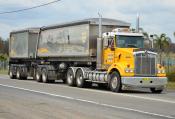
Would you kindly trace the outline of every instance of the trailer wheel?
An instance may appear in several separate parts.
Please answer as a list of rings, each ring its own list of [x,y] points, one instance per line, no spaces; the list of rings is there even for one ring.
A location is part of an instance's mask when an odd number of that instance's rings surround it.
[[[75,80],[73,71],[70,67],[67,72],[67,84],[70,86],[75,86]]]
[[[15,79],[16,78],[14,74],[13,75],[13,71],[11,67],[10,67],[9,71],[9,75],[11,79]]]
[[[113,72],[110,77],[110,79],[109,86],[111,91],[116,92],[120,92],[121,90],[122,85],[121,84],[121,80],[120,76],[118,72]]]
[[[18,69],[17,67],[16,78],[20,80],[21,79],[21,75],[19,67]]]
[[[76,83],[77,87],[82,88],[85,86],[85,81],[82,69],[78,69],[76,73]]]
[[[154,93],[158,94],[162,93],[163,89],[150,88],[151,92]]]
[[[37,69],[36,71],[35,78],[37,82],[41,82],[41,80],[42,82],[40,73]]]
[[[43,83],[47,83],[48,81],[48,74],[46,69],[44,68],[42,71],[42,81]]]

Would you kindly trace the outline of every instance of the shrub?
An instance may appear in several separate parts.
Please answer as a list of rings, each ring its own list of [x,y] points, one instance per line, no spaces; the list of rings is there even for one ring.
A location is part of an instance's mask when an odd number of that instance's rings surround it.
[[[172,81],[175,82],[175,69],[169,73],[167,73],[167,75],[168,81]]]

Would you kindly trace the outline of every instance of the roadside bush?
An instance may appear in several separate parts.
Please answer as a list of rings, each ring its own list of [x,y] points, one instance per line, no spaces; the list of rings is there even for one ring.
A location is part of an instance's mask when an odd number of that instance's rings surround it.
[[[168,82],[169,81],[175,82],[175,69],[169,73],[167,73]]]

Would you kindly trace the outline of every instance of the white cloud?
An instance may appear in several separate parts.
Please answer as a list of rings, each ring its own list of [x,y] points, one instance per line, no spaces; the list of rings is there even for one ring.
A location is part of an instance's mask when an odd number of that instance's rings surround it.
[[[11,28],[24,28],[28,26],[42,26],[50,24],[53,24],[61,22],[69,21],[91,17],[98,17],[98,12],[102,13],[103,17],[113,18],[126,21],[132,23],[132,26],[135,27],[135,21],[137,12],[141,13],[141,26],[147,31],[151,33],[160,33],[165,32],[173,38],[171,34],[175,31],[175,23],[174,25],[175,17],[175,0],[87,0],[62,0],[55,4],[35,10],[13,15],[13,14],[1,17],[0,22],[7,25],[2,27],[13,26]],[[16,8],[29,7],[48,2],[52,1],[54,0],[7,0],[3,1],[1,0],[0,5],[5,7],[1,7],[0,10],[12,10],[9,8]],[[6,33],[1,30],[0,32],[3,36],[7,37]],[[11,29],[10,27],[7,29]]]

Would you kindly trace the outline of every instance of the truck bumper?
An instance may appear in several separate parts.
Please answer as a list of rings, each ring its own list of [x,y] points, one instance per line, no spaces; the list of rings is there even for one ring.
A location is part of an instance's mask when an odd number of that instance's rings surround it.
[[[159,88],[164,87],[167,83],[167,78],[165,77],[122,77],[121,80],[122,80],[122,84],[126,86],[136,87],[151,88]]]

